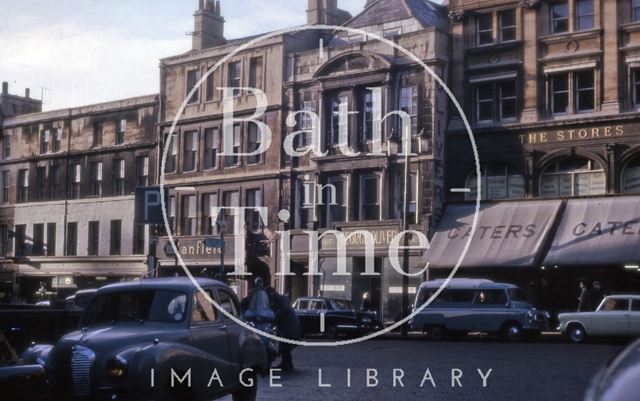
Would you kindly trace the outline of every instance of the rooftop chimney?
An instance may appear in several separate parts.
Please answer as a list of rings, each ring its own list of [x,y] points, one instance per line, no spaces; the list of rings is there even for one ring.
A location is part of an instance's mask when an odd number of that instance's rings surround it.
[[[351,18],[351,15],[347,12],[338,8],[337,0],[308,0],[307,21],[307,25],[342,25]]]
[[[221,45],[227,42],[224,37],[224,25],[225,21],[221,14],[221,9],[220,0],[199,0],[199,7],[194,16],[194,28],[192,44],[193,50],[200,50]]]
[[[8,90],[9,86],[8,82],[4,81],[6,82],[2,82],[2,94],[4,95],[8,94]]]
[[[30,88],[26,88],[25,91],[25,98],[29,99],[30,97]]]

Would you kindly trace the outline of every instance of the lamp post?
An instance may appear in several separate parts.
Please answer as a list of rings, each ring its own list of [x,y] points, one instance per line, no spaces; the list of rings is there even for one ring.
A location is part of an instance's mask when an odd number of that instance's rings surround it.
[[[404,159],[404,184],[403,215],[403,231],[406,235],[403,235],[403,269],[405,273],[409,273],[409,236],[406,234],[409,229],[409,222],[407,217],[409,212],[409,196],[410,176],[409,155],[411,150],[410,127],[407,127],[403,140],[405,156]],[[408,292],[409,282],[409,278],[406,274],[402,274],[402,300],[401,304],[402,311],[401,315],[402,319],[406,318],[409,307],[409,296]],[[408,336],[408,329],[406,324],[403,324],[401,328],[401,336]]]
[[[222,213],[220,213],[216,221],[216,224],[220,233],[221,246],[220,249],[220,266],[219,271],[220,277],[225,277],[225,264],[224,260],[225,254],[225,241],[224,234],[227,226],[226,219],[224,218]]]

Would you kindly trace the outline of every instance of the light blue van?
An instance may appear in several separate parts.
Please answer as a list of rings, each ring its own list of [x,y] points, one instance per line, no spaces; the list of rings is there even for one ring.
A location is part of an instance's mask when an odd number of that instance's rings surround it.
[[[537,334],[548,328],[549,314],[533,307],[527,300],[525,292],[518,286],[481,279],[452,279],[438,297],[421,312],[414,316],[411,323],[413,329],[428,334],[431,339],[438,340],[442,339],[447,335],[465,335],[472,332],[497,333],[510,340],[520,339],[524,334]],[[414,305],[414,312],[430,299],[446,280],[435,280],[422,283],[417,294]]]

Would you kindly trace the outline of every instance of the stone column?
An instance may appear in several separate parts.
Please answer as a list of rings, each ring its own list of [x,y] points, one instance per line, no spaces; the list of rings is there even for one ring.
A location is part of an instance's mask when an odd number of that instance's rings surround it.
[[[595,18],[600,21],[604,30],[603,41],[604,58],[601,69],[602,73],[603,100],[602,105],[602,110],[612,114],[618,113],[620,110],[619,96],[620,76],[620,57],[618,39],[618,19],[617,6],[618,2],[614,1],[603,1],[602,10],[604,18]]]
[[[538,40],[537,17],[537,13],[540,2],[528,0],[524,2],[521,34],[523,43],[523,55],[524,59],[522,83],[523,87],[522,98],[523,106],[521,118],[521,122],[530,122],[537,121],[539,117],[538,106],[538,96],[540,88],[537,55],[538,51],[537,44]]]

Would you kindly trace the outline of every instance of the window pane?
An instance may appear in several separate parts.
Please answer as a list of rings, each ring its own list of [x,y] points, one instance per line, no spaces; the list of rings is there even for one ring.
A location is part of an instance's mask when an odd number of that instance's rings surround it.
[[[634,21],[640,21],[640,0],[633,0],[633,15]]]
[[[594,27],[594,4],[593,0],[578,0],[576,4],[576,16],[577,20],[576,25],[577,30],[583,30],[590,29]]]
[[[635,105],[640,105],[640,68],[633,70],[633,77],[634,97],[634,101]]]
[[[516,39],[516,23],[515,10],[508,10],[500,13],[501,42],[511,41]]]
[[[516,117],[516,85],[515,81],[507,81],[499,84],[498,87],[500,95],[500,119],[510,119]]]
[[[493,86],[492,84],[485,84],[479,85],[476,89],[477,115],[477,121],[493,121],[493,105],[494,101]]]
[[[559,113],[567,113],[569,110],[569,102],[568,79],[568,74],[559,74],[561,75],[556,75],[551,78],[552,94],[552,111],[554,114]]]
[[[595,109],[594,71],[582,71],[577,73],[576,72],[577,106],[577,111],[586,111]]]
[[[482,14],[477,17],[477,32],[478,36],[477,37],[479,45],[489,44],[493,43],[493,15],[489,13],[490,14]]]
[[[552,33],[558,33],[567,32],[569,28],[568,21],[569,23],[569,12],[567,2],[563,2],[552,5],[551,9],[552,17]]]

